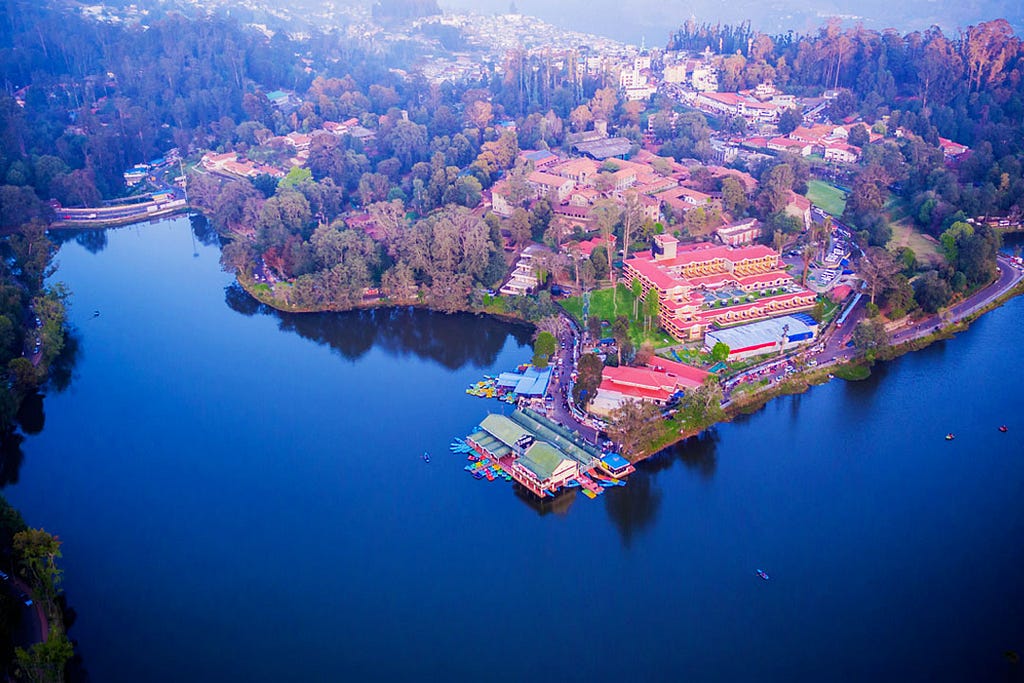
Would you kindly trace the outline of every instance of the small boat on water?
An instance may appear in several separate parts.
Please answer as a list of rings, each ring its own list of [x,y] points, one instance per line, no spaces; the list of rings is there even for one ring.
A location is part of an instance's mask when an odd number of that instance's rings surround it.
[[[955,436],[953,433],[946,433],[948,434],[944,438],[948,441],[950,441],[954,440]]]
[[[1005,433],[1008,431],[1008,427],[1005,425],[1001,425],[998,429],[1000,432]]]
[[[764,570],[760,569],[756,569],[756,574],[762,579],[766,581],[770,578],[769,576]]]
[[[426,463],[430,463],[430,456],[428,452],[424,451],[422,458]]]

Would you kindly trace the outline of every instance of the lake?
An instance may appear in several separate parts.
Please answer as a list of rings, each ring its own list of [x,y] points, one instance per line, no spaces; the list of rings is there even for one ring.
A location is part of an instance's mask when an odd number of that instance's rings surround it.
[[[1021,679],[1003,653],[1024,650],[1024,421],[1021,298],[986,316],[960,336],[881,367],[864,383],[832,382],[709,432],[643,464],[627,485],[592,501],[574,494],[542,507],[503,484],[474,480],[446,445],[504,406],[465,395],[469,384],[529,359],[529,330],[490,319],[407,310],[287,316],[258,306],[219,268],[216,240],[180,219],[80,236],[61,246],[59,276],[74,292],[71,316],[80,344],[70,386],[49,394],[7,496],[31,524],[58,534],[64,542],[65,591],[78,617],[71,630],[92,681],[523,680],[542,677],[556,680],[947,681]]]

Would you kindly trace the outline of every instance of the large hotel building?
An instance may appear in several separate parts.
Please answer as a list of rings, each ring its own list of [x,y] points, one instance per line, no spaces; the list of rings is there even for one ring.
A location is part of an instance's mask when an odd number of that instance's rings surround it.
[[[713,325],[723,327],[814,308],[816,295],[795,283],[792,277],[780,268],[780,253],[763,245],[735,248],[704,243],[681,245],[675,237],[663,234],[654,237],[652,250],[635,255],[624,263],[624,274],[629,284],[635,279],[641,283],[645,300],[652,289],[659,295],[660,325],[677,339],[684,341],[703,340],[703,336]]]

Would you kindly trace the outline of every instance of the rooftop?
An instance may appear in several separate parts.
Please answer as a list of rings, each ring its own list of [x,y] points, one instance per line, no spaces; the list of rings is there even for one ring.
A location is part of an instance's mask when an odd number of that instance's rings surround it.
[[[542,481],[551,477],[555,471],[567,458],[563,453],[548,443],[541,441],[535,441],[517,461],[528,469]]]
[[[531,435],[529,431],[506,416],[497,414],[490,414],[483,419],[480,424],[481,428],[505,444],[511,446],[524,436]]]
[[[628,155],[632,146],[632,142],[626,138],[615,137],[580,143],[575,146],[576,150],[593,158],[599,160]]]
[[[712,345],[717,342],[723,342],[733,350],[742,349],[780,340],[784,334],[789,337],[813,334],[814,329],[806,324],[806,317],[789,315],[751,323],[746,325],[707,332],[705,344]]]

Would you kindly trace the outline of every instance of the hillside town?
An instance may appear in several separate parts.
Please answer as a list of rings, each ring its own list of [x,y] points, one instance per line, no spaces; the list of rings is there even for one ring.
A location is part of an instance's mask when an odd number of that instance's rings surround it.
[[[680,414],[691,395],[705,391],[704,410],[672,424],[679,434],[693,433],[742,393],[743,386],[769,388],[797,367],[825,367],[877,350],[878,338],[899,331],[920,294],[919,313],[934,313],[912,269],[937,265],[944,249],[933,239],[896,247],[891,226],[865,217],[882,209],[875,196],[896,192],[911,149],[948,174],[970,155],[970,147],[941,136],[925,142],[907,117],[859,114],[848,88],[777,88],[777,70],[752,60],[765,49],[760,38],[748,42],[749,61],[704,41],[701,49],[638,47],[563,30],[522,14],[429,14],[396,24],[365,9],[324,9],[323,24],[373,51],[399,47],[415,54],[402,68],[389,68],[391,83],[360,90],[349,76],[319,75],[332,67],[300,55],[311,82],[307,90],[256,87],[244,97],[248,118],[197,145],[195,140],[123,171],[123,183],[140,201],[97,207],[59,207],[56,226],[87,227],[190,208],[202,210],[229,240],[224,260],[257,299],[283,310],[334,310],[406,303],[516,315],[547,329],[560,322],[559,373],[515,397],[560,428],[570,424],[595,442],[610,435],[634,402],[655,406],[664,418]],[[83,8],[92,19],[114,23],[147,21],[147,9]],[[268,36],[289,26],[291,40],[306,40],[288,10],[275,10],[279,28],[248,24]],[[1014,225],[1016,216],[979,216],[941,228],[965,234],[957,225]],[[600,370],[581,381],[581,357],[598,357]],[[419,109],[401,100],[405,88],[423,88]],[[648,454],[651,443],[627,445],[618,443],[632,459]],[[104,95],[91,108],[100,121],[114,113]],[[442,105],[442,92],[464,94]],[[553,492],[534,481],[529,490]],[[119,86],[111,73],[107,90]]]

